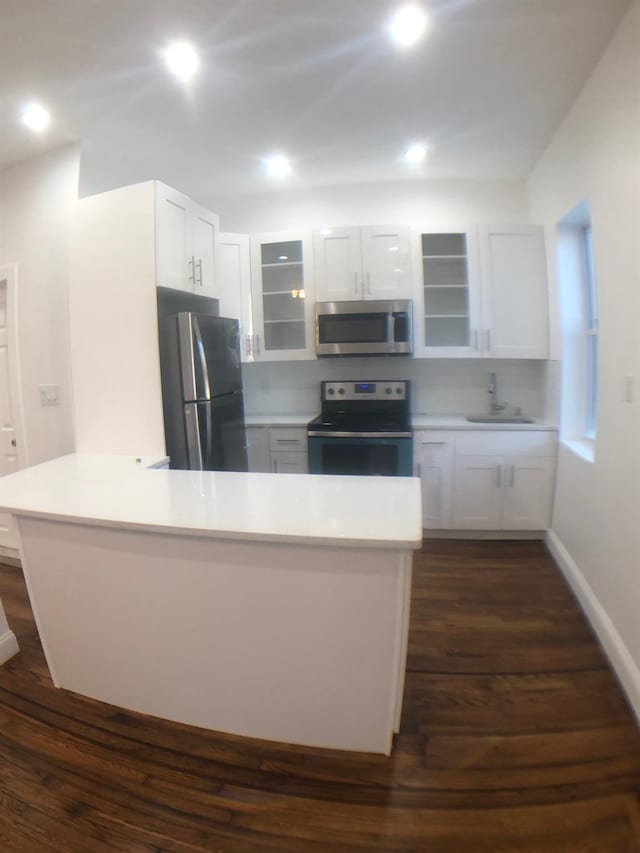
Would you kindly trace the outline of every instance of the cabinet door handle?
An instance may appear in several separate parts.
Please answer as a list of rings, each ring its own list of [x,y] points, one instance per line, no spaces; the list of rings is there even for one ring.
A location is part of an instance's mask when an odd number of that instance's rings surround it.
[[[422,465],[419,461],[415,466],[415,476],[419,478],[421,478],[421,473]]]
[[[510,473],[510,487],[513,488],[515,487],[515,465],[511,465],[510,468],[511,468]]]
[[[189,280],[193,282],[195,285],[195,256],[190,256],[192,257],[188,259],[188,267],[189,265],[191,269],[191,273],[189,276]]]
[[[255,347],[255,357],[259,356],[260,350],[260,337],[257,333],[254,337]]]
[[[275,443],[288,445],[293,444],[297,445],[301,443],[299,439],[282,439],[278,438]]]
[[[202,263],[202,259],[198,259],[196,266],[197,266],[198,270],[198,274],[199,286],[203,288],[203,282]]]
[[[370,272],[367,272],[366,276],[367,284],[367,291],[368,295],[371,295],[371,277]]]
[[[479,337],[478,330],[474,329],[472,335],[473,333],[473,347],[474,351],[478,352],[479,346]]]
[[[246,336],[245,334],[245,353],[247,357],[251,357],[251,336],[247,334]]]
[[[273,471],[274,473],[278,473],[278,461],[276,457],[273,461]]]
[[[354,272],[354,294],[357,295],[359,290],[358,273]]]
[[[486,348],[488,352],[492,352],[492,345],[491,330],[487,328],[486,333]]]
[[[499,464],[496,467],[496,486],[497,488],[501,488],[502,482],[502,466],[503,465]]]

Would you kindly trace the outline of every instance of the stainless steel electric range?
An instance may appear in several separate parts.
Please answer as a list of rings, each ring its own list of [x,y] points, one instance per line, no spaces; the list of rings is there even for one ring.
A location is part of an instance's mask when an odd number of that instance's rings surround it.
[[[325,381],[321,383],[321,414],[308,424],[308,441],[309,471],[313,474],[412,476],[413,466],[413,438],[410,416],[410,383],[404,380],[384,381]]]

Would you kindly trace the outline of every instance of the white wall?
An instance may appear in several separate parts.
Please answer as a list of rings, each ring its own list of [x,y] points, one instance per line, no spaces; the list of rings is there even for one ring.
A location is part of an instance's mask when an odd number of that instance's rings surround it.
[[[69,377],[66,291],[67,283],[67,237],[70,206],[77,197],[79,167],[79,149],[73,145],[56,149],[44,155],[21,163],[0,173],[0,265],[15,262],[18,266],[19,347],[25,424],[29,465],[72,451],[73,447],[70,383]],[[40,384],[55,384],[60,386],[60,407],[41,407],[39,397]]]
[[[545,222],[550,257],[553,262],[557,223],[581,201],[587,200],[591,214],[600,319],[600,374],[596,454],[593,464],[563,446],[560,451],[553,539],[568,571],[595,621],[626,687],[640,715],[640,585],[640,415],[640,348],[638,341],[640,322],[640,56],[640,2],[634,2],[601,62],[531,176],[529,184],[532,220]],[[637,397],[633,403],[623,402],[623,376],[635,376]],[[552,303],[557,304],[556,281],[551,277]]]
[[[446,227],[477,223],[488,224],[498,222],[527,223],[526,191],[523,184],[504,182],[458,181],[408,181],[373,183],[295,190],[283,188],[267,193],[229,197],[221,196],[200,200],[220,214],[222,231],[255,232],[330,226],[422,222],[438,222]]]

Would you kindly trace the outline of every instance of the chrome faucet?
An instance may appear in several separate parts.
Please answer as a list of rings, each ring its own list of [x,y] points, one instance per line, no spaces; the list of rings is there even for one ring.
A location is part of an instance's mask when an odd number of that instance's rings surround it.
[[[493,415],[503,411],[507,408],[507,403],[498,403],[498,394],[497,377],[495,372],[491,372],[489,378],[488,393],[492,396],[490,410]]]

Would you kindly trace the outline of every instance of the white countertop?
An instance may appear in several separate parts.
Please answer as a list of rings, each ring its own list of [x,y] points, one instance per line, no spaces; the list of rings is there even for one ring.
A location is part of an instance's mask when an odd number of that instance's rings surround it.
[[[0,478],[0,509],[13,514],[95,525],[239,540],[253,540],[373,548],[418,548],[422,542],[420,482],[417,478],[360,477],[185,471],[150,469],[159,459],[83,454],[72,454]]]
[[[506,423],[497,421],[492,423],[470,423],[464,415],[443,415],[413,414],[411,418],[413,429],[492,430],[514,430],[518,431],[545,430],[557,430],[558,427],[542,419],[535,418],[532,424],[520,424]]]
[[[535,418],[533,424],[510,424],[497,422],[486,424],[472,423],[468,421],[464,415],[434,415],[417,413],[410,415],[413,429],[491,430],[515,430],[519,431],[538,430],[557,430],[558,426],[542,419]],[[267,414],[246,416],[246,426],[279,426],[306,427],[309,421],[317,416],[319,412],[314,413],[279,415]]]
[[[318,415],[319,411],[313,413],[281,415],[268,414],[262,415],[245,415],[245,422],[247,426],[279,426],[306,427],[308,423]]]

